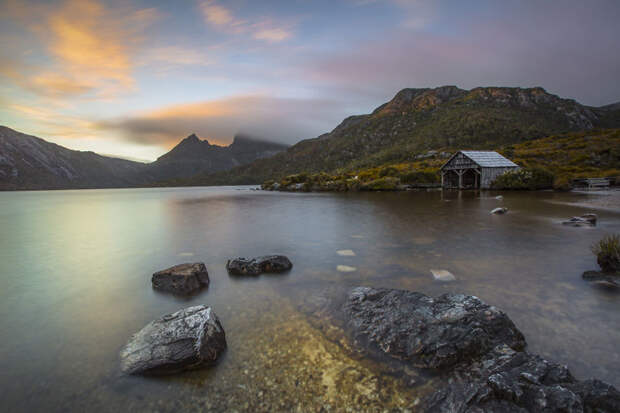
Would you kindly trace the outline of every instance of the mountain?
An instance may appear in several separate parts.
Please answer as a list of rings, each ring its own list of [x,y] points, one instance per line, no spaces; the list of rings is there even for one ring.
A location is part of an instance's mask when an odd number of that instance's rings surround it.
[[[0,126],[0,190],[15,189],[49,189],[74,188],[123,187],[137,185],[145,182],[141,180],[142,175],[146,170],[146,165],[142,163],[107,157],[91,152],[84,152],[71,150],[39,138],[21,133],[4,126]]]
[[[378,107],[370,114],[347,117],[332,131],[313,139],[304,140],[278,155],[221,173],[197,176],[187,181],[177,181],[176,184],[191,184],[196,185],[257,183],[301,172],[323,172],[348,171],[391,163],[412,161],[419,154],[438,149],[492,149],[554,134],[586,130],[601,127],[609,128],[620,127],[620,109],[617,104],[596,108],[582,105],[573,100],[561,98],[540,88],[479,87],[471,90],[464,90],[451,85],[436,88],[404,89],[397,93],[392,100]]]
[[[0,190],[31,189],[69,189],[149,186],[161,181],[176,179],[185,179],[200,173],[210,173],[221,171],[265,157],[271,156],[287,148],[285,145],[257,140],[247,136],[237,135],[230,146],[212,145],[193,134],[183,140],[169,152],[149,164],[104,156],[95,153],[71,150],[34,136],[24,134],[4,126],[0,126]]]
[[[200,140],[196,135],[192,134],[183,140],[169,152],[161,156],[154,162],[148,165],[148,173],[157,180],[162,180],[189,177],[202,173],[209,173],[227,170],[237,166],[247,164],[256,160],[272,156],[287,149],[287,145],[259,140],[245,135],[236,135],[232,143],[228,146],[211,145],[207,140]]]

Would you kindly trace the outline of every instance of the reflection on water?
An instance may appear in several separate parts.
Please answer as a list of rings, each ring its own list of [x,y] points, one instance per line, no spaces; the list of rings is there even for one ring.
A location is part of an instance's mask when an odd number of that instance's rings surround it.
[[[574,201],[575,195],[546,193],[504,193],[504,201],[494,199],[495,194],[422,192],[413,193],[293,194],[249,191],[236,188],[177,188],[0,193],[0,396],[7,411],[34,410],[58,411],[155,410],[289,410],[320,407],[364,409],[414,406],[426,387],[411,388],[396,377],[382,374],[368,361],[355,360],[312,328],[295,306],[300,296],[336,286],[367,285],[415,290],[434,295],[449,291],[473,294],[505,310],[525,334],[530,350],[568,365],[579,378],[595,376],[620,386],[620,329],[620,293],[583,282],[579,276],[596,265],[588,246],[607,232],[620,232],[620,212],[602,211],[598,228],[566,228],[558,222],[588,210],[546,201]],[[121,376],[118,370],[118,352],[130,335],[160,315],[202,302],[213,307],[226,329],[229,350],[216,368],[160,379]],[[150,273],[186,261],[205,261],[212,279],[209,289],[186,299],[155,292],[150,288]],[[224,266],[229,257],[262,255],[272,253],[286,254],[295,263],[292,272],[250,278],[228,277]],[[442,269],[455,275],[456,282],[435,282],[430,269]],[[500,204],[511,209],[507,216],[490,215],[489,211]]]

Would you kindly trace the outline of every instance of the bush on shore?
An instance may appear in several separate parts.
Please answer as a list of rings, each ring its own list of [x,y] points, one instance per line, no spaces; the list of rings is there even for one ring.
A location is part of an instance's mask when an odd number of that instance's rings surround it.
[[[611,235],[607,235],[591,246],[592,252],[596,255],[597,260],[602,272],[620,274],[620,234],[615,234]]]
[[[492,189],[517,190],[533,190],[548,189],[553,187],[554,179],[553,174],[546,170],[541,168],[537,168],[527,169],[523,168],[515,171],[508,171],[496,178],[492,185]]]

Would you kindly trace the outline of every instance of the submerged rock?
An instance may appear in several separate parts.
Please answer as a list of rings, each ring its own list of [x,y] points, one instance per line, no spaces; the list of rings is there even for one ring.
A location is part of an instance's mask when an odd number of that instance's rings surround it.
[[[262,273],[277,273],[286,271],[292,269],[292,263],[286,256],[278,255],[271,255],[269,256],[264,256],[251,259],[242,258],[238,258],[228,261],[226,267],[230,275],[258,275]]]
[[[505,214],[508,212],[508,208],[503,207],[499,207],[494,209],[491,211],[491,214]]]
[[[449,380],[449,384],[425,400],[423,404],[424,411],[435,412],[503,412],[513,413],[536,412],[620,412],[620,393],[612,386],[598,380],[576,381],[566,366],[550,362],[539,356],[517,351],[505,345],[499,345],[477,362],[456,369]]]
[[[446,270],[436,270],[432,269],[430,270],[435,280],[445,282],[455,281],[456,277],[450,272]]]
[[[336,269],[340,272],[353,272],[357,270],[357,268],[355,267],[350,266],[346,265],[337,265]]]
[[[151,322],[133,336],[121,352],[121,370],[127,374],[170,374],[214,364],[226,348],[225,333],[218,318],[209,306],[200,305],[181,310],[164,316]]]
[[[592,213],[588,213],[578,217],[573,217],[566,221],[563,221],[562,224],[577,227],[589,227],[596,226],[597,220],[597,215]]]
[[[343,308],[347,327],[351,332],[357,344],[367,348],[372,352],[383,353],[417,367],[430,368],[446,367],[472,359],[487,352],[499,344],[506,344],[515,349],[522,349],[525,345],[524,337],[511,320],[502,312],[495,307],[486,304],[476,297],[458,294],[446,294],[433,298],[420,293],[401,290],[381,289],[359,287],[350,291]]]
[[[204,263],[183,263],[152,274],[152,284],[155,289],[181,294],[188,294],[197,290],[203,287],[208,287],[209,283],[209,278],[207,269]]]
[[[583,273],[582,278],[585,280],[597,282],[605,284],[611,286],[616,287],[620,287],[620,274],[612,274],[596,271],[587,271]]]

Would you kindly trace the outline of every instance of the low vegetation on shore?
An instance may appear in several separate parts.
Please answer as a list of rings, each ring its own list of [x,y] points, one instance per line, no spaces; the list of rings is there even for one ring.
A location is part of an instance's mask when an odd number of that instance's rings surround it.
[[[532,140],[497,149],[501,153],[523,167],[520,171],[510,172],[497,179],[493,186],[497,189],[522,189],[529,190],[548,189],[569,190],[574,179],[589,177],[607,177],[615,179],[620,176],[620,129],[603,129],[583,132],[571,133]],[[458,149],[445,148],[412,155],[408,161],[360,169],[341,170],[334,173],[300,173],[286,176],[280,179],[263,182],[263,189],[272,190],[313,191],[357,191],[361,190],[380,191],[401,190],[413,187],[430,187],[439,186],[440,182],[439,168]]]

